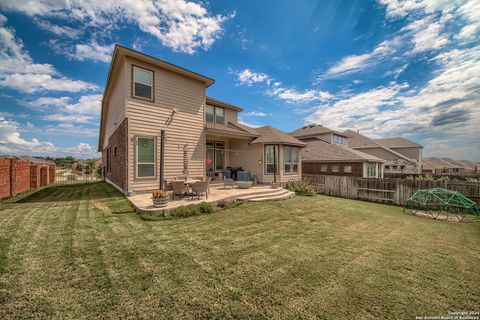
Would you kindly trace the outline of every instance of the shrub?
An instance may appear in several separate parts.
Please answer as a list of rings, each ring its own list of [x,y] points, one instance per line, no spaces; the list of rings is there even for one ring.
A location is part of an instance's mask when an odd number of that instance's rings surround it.
[[[237,200],[230,201],[224,200],[220,200],[219,202],[218,200],[217,207],[224,209],[233,208],[238,206],[242,204],[244,202]]]
[[[314,195],[315,194],[313,186],[308,182],[304,180],[300,180],[302,181],[289,181],[286,186],[287,189],[299,195],[310,196]]]
[[[209,203],[204,201],[205,202],[200,203],[199,205],[199,209],[201,213],[209,213],[213,212],[213,208],[212,204]]]
[[[159,199],[163,198],[167,196],[167,192],[166,192],[163,190],[157,190],[152,193],[152,199]]]
[[[198,205],[192,205],[194,204],[186,206],[178,207],[174,209],[170,212],[171,217],[180,218],[188,217],[191,216],[198,215],[201,213],[200,209]]]
[[[480,182],[480,178],[476,179],[477,178],[467,178],[466,180],[467,182],[476,183]]]

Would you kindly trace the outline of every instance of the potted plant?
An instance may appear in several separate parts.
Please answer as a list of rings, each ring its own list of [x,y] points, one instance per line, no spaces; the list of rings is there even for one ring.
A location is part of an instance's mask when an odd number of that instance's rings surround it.
[[[168,203],[168,199],[169,197],[167,193],[163,190],[153,191],[152,196],[153,205],[155,208],[159,208],[166,207]]]

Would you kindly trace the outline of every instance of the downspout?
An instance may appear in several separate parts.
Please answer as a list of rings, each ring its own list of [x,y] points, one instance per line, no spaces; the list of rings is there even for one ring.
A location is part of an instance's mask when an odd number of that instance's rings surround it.
[[[160,179],[159,186],[161,190],[164,190],[164,171],[165,145],[165,130],[161,130],[160,141],[160,153],[161,151],[160,160],[160,171],[159,175]]]

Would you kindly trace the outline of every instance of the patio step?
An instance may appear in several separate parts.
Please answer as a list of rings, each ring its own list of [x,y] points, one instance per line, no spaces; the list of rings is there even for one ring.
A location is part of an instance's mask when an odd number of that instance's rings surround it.
[[[238,197],[239,200],[257,202],[261,201],[278,200],[282,200],[291,198],[295,196],[295,193],[285,189],[271,189],[270,191],[266,192],[265,191],[257,193],[249,194]]]

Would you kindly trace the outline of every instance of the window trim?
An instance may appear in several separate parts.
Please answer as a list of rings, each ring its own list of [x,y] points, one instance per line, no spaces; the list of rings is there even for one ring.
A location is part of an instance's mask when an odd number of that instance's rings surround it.
[[[334,165],[331,165],[331,172],[334,173],[340,173],[340,165],[336,164],[332,164]],[[337,167],[337,169],[335,172],[334,167]]]
[[[294,175],[299,173],[300,159],[300,148],[294,146],[286,145],[282,148],[284,149],[283,154],[283,166],[284,174],[287,175]],[[288,147],[290,150],[290,161],[289,163],[285,162],[285,154]],[[297,161],[296,164],[293,160],[293,156],[294,150],[297,150]],[[285,170],[285,166],[289,164],[290,169],[289,171]],[[297,165],[297,169],[295,172],[293,169],[293,165],[295,164]]]
[[[145,68],[135,64],[131,64],[131,97],[135,99],[138,99],[144,101],[155,102],[155,71],[150,69]],[[134,69],[137,68],[142,69],[151,73],[152,75],[152,95],[151,99],[138,96],[135,95],[135,82]]]
[[[207,171],[206,165],[205,168],[205,172],[208,173],[212,173],[214,174],[225,171],[226,166],[225,159],[226,155],[225,150],[225,141],[211,140],[206,140],[206,147],[207,151],[209,149],[213,150],[213,156],[212,163],[213,171]],[[217,170],[216,167],[216,151],[219,150],[223,151],[223,166],[222,170]],[[207,153],[204,154],[207,155]],[[205,159],[206,161],[206,156]]]
[[[137,135],[135,136],[134,137],[134,144],[135,142],[134,151],[135,153],[134,158],[135,162],[134,167],[134,179],[143,181],[148,180],[156,180],[157,178],[157,137],[155,136],[141,135]],[[154,141],[154,174],[153,176],[143,177],[138,177],[138,140],[139,138],[148,139],[153,139]],[[150,163],[140,163],[143,164],[152,164]]]
[[[343,168],[343,173],[351,174],[352,172],[352,165],[344,165]],[[345,169],[346,167],[347,169],[347,167],[351,169],[347,172]]]
[[[218,124],[225,125],[226,112],[224,107],[220,107],[210,104],[205,104],[205,106],[204,119],[205,123]],[[206,117],[207,115],[207,106],[213,107],[213,122],[211,122],[207,121]],[[217,114],[216,110],[218,109],[222,109],[223,111],[223,122],[221,123],[217,123]]]
[[[280,167],[280,154],[279,156],[280,149],[280,145],[278,144],[265,144],[264,147],[264,175],[269,175],[273,176],[274,174],[279,175]],[[277,161],[275,171],[277,172],[268,173],[267,168],[268,163],[267,162],[267,147],[269,146],[273,146],[275,150],[276,147],[278,151],[273,153],[276,155]]]
[[[328,164],[320,164],[320,173],[328,173],[329,168]],[[323,165],[325,167],[325,171],[322,170]]]

